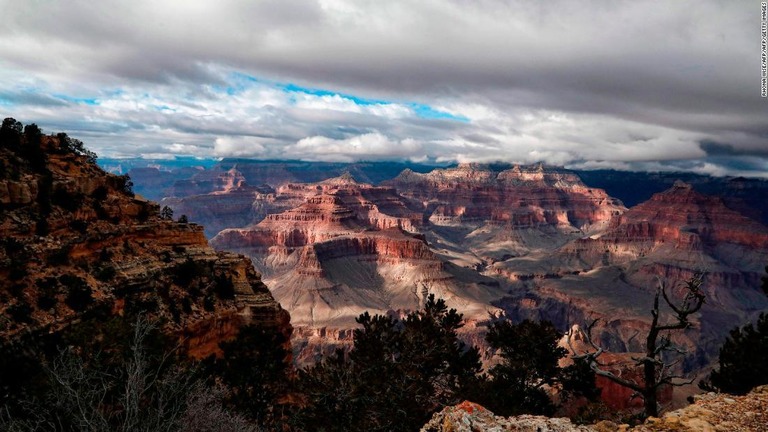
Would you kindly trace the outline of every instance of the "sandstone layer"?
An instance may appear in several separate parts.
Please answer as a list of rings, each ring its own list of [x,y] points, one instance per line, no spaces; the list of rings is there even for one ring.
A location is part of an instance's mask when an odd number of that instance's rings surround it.
[[[83,319],[97,309],[116,314],[141,313],[164,318],[166,331],[178,336],[192,356],[205,356],[216,351],[218,342],[233,337],[243,324],[252,323],[290,334],[289,316],[274,299],[246,258],[231,253],[215,251],[208,245],[201,226],[164,220],[159,215],[158,205],[133,194],[126,178],[105,173],[87,158],[71,150],[59,138],[42,136],[39,145],[22,142],[20,147],[4,144],[0,149],[0,236],[0,292],[4,298],[0,311],[2,337],[7,341],[28,333],[57,331]],[[30,148],[36,152],[33,160],[27,156]]]
[[[551,250],[587,233],[599,232],[606,227],[612,217],[626,210],[620,201],[610,197],[601,190],[588,187],[572,172],[544,166],[517,166],[501,171],[496,171],[485,165],[461,164],[455,168],[434,170],[424,175],[407,170],[387,183],[393,186],[405,197],[421,208],[431,225],[429,240],[448,258],[461,265],[485,265],[517,256],[522,256],[534,251]]]
[[[363,310],[384,312],[415,308],[426,291],[449,297],[469,320],[467,338],[480,343],[487,313],[501,307],[514,321],[527,318],[552,320],[560,330],[600,317],[595,333],[604,348],[617,352],[641,352],[653,294],[660,281],[677,294],[681,283],[700,271],[704,272],[707,303],[691,328],[673,337],[690,352],[682,365],[687,373],[704,368],[716,353],[728,329],[747,321],[768,304],[758,289],[768,259],[764,226],[734,210],[733,201],[704,195],[681,183],[628,210],[603,190],[585,184],[574,171],[544,166],[497,166],[469,164],[422,173],[407,170],[378,186],[356,182],[348,175],[311,183],[296,183],[290,179],[324,178],[347,163],[332,166],[297,163],[231,161],[196,179],[199,188],[186,191],[197,195],[166,201],[186,208],[196,218],[219,221],[214,230],[229,225],[215,239],[216,248],[248,254],[284,306],[293,312],[306,345],[347,343],[354,317]],[[271,183],[272,187],[255,194],[249,184]],[[735,180],[746,192],[760,186]]]
[[[494,309],[489,302],[500,296],[497,284],[489,278],[467,272],[438,258],[432,251],[422,235],[415,233],[423,227],[423,215],[408,206],[393,188],[358,183],[348,175],[313,184],[288,184],[278,189],[278,193],[306,197],[302,204],[288,211],[270,215],[252,227],[222,230],[211,242],[216,247],[248,255],[272,289],[276,299],[291,312],[293,323],[297,328],[295,345],[299,351],[303,346],[307,352],[297,354],[298,359],[313,357],[315,334],[323,333],[327,342],[345,344],[355,325],[354,319],[363,312],[388,313],[418,309],[430,294],[434,294],[469,316],[487,317],[487,312]]]
[[[649,310],[655,289],[662,283],[674,300],[679,301],[684,281],[702,272],[706,304],[695,318],[693,327],[671,335],[676,343],[687,350],[682,372],[691,373],[707,365],[714,357],[728,330],[752,319],[768,306],[768,301],[759,288],[768,258],[768,228],[726,207],[722,199],[698,193],[687,184],[679,183],[671,188],[613,218],[605,232],[582,237],[553,250],[495,263],[489,270],[516,283],[519,292],[495,303],[517,318],[548,319],[565,328],[570,324],[601,318],[595,334],[605,348],[619,352],[644,350],[642,345],[650,320]]]

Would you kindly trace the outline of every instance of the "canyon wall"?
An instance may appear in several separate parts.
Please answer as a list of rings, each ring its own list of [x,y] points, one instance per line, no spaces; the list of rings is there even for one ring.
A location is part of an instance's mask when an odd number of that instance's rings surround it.
[[[97,310],[119,315],[139,313],[161,318],[166,332],[180,338],[190,356],[203,357],[216,352],[220,341],[232,338],[243,324],[253,324],[290,334],[289,314],[278,304],[246,258],[231,253],[214,251],[209,245],[199,225],[171,221],[160,218],[158,205],[133,194],[126,178],[105,173],[85,156],[73,151],[60,138],[41,136],[38,143],[24,142],[18,147],[4,143],[0,148],[0,291],[4,299],[0,308],[0,336],[7,342],[23,334],[55,332],[85,319]]]

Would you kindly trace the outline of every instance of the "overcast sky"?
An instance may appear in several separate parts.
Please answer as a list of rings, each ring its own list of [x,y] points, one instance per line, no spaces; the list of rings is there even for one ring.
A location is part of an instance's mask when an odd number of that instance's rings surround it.
[[[67,131],[104,157],[236,156],[344,161],[384,159],[543,162],[574,167],[610,167],[647,170],[681,169],[695,172],[768,177],[768,99],[760,97],[760,2],[756,0],[637,1],[363,0],[214,0],[129,0],[0,0],[0,111],[25,123],[37,122],[46,132]]]

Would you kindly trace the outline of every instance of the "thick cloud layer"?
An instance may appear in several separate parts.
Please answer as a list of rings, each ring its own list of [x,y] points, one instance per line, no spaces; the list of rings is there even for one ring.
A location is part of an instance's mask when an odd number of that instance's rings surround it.
[[[768,100],[759,97],[759,2],[705,0],[668,2],[608,1],[394,0],[134,1],[45,0],[30,2],[0,0],[0,108],[23,122],[38,122],[46,131],[67,130],[100,153],[111,156],[167,156],[172,155],[274,157],[314,160],[403,159],[543,162],[576,166],[660,170],[681,169],[706,173],[768,176]]]

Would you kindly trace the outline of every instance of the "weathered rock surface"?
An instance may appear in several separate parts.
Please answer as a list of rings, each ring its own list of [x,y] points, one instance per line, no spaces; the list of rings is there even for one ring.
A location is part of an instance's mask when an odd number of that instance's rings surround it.
[[[768,430],[768,386],[761,386],[744,396],[711,393],[694,396],[695,403],[681,409],[664,414],[661,418],[648,418],[644,424],[630,430],[641,432],[664,432],[668,431],[695,432],[756,432]]]
[[[225,228],[245,226],[262,219],[270,212],[289,206],[276,198],[274,189],[266,185],[256,187],[249,185],[238,171],[234,168],[217,177],[215,184],[216,191],[203,194],[194,194],[181,198],[172,197],[162,199],[161,205],[170,207],[177,216],[186,215],[190,221],[204,224],[206,237],[211,238]]]
[[[541,166],[494,166],[471,164],[424,173],[405,170],[393,180],[374,186],[354,182],[349,176],[311,183],[299,183],[295,180],[321,180],[347,168],[357,176],[379,174],[347,164],[316,164],[300,162],[223,161],[216,170],[196,176],[196,185],[182,192],[198,194],[179,201],[191,219],[219,220],[212,231],[230,224],[215,240],[216,247],[249,255],[285,307],[295,311],[296,322],[306,326],[313,345],[323,339],[342,344],[352,318],[364,309],[374,312],[418,307],[422,293],[431,292],[453,298],[458,309],[473,320],[486,316],[489,303],[505,310],[512,319],[550,319],[562,330],[591,318],[602,318],[596,332],[602,346],[615,352],[639,351],[649,320],[648,308],[659,279],[675,291],[678,284],[703,270],[708,301],[692,328],[674,337],[691,352],[683,364],[688,372],[704,367],[716,352],[729,328],[749,320],[768,303],[758,289],[768,258],[764,226],[734,211],[736,199],[751,205],[757,200],[749,194],[761,190],[761,183],[732,179],[730,199],[722,199],[700,194],[681,183],[628,210],[603,190],[586,185],[574,171]],[[268,183],[275,189],[255,193],[246,185]],[[628,192],[642,192],[642,180]],[[697,178],[697,186],[706,185],[706,178]]]
[[[471,432],[492,431],[497,432],[508,431],[531,432],[588,432],[595,431],[593,427],[576,425],[566,418],[550,418],[542,416],[524,415],[506,418],[497,416],[480,405],[467,401],[460,404],[446,408],[439,412],[434,414],[432,418],[420,431],[425,432]]]
[[[466,401],[438,412],[421,430],[421,432],[475,432],[498,431],[563,432],[605,432],[626,431],[649,432],[758,432],[768,430],[768,386],[761,386],[744,396],[736,396],[712,393],[694,396],[695,402],[687,407],[664,414],[661,418],[650,417],[643,424],[633,427],[626,424],[618,424],[608,421],[603,421],[593,425],[575,425],[565,418],[553,418],[525,415],[505,418],[497,416],[480,405]]]
[[[420,203],[428,211],[430,220],[437,225],[450,225],[455,223],[482,222],[506,223],[516,228],[533,227],[545,225],[573,227],[579,229],[588,229],[594,225],[608,222],[613,216],[626,210],[619,201],[608,196],[603,190],[586,187],[574,172],[539,166],[517,166],[498,172],[478,164],[461,164],[456,168],[436,170],[426,174],[420,174],[407,170],[388,183],[394,186],[402,194]]]
[[[677,342],[688,349],[687,372],[702,366],[712,359],[728,330],[753,318],[768,306],[768,301],[758,287],[768,259],[768,228],[727,208],[721,199],[696,193],[688,184],[680,183],[615,217],[604,232],[576,239],[554,250],[538,252],[492,264],[489,270],[522,286],[521,293],[496,303],[514,316],[551,320],[565,328],[572,322],[580,322],[589,316],[602,319],[596,333],[605,348],[615,351],[642,351],[640,344],[648,326],[652,295],[659,283],[664,283],[674,297],[679,292],[680,284],[700,272],[704,272],[703,285],[707,298],[694,327],[673,335]]]
[[[455,168],[437,169],[423,175],[407,170],[386,184],[394,186],[402,195],[421,208],[431,225],[426,237],[442,257],[462,266],[475,266],[481,268],[493,263],[537,251],[552,250],[586,234],[603,231],[612,217],[626,210],[619,200],[610,197],[602,190],[588,187],[571,171],[541,166],[516,166],[500,171],[486,165],[462,164]]]
[[[32,332],[54,332],[75,322],[97,307],[118,314],[139,312],[165,318],[166,331],[183,339],[190,356],[205,356],[216,351],[218,342],[233,337],[243,324],[252,323],[286,333],[290,332],[289,316],[274,299],[246,258],[230,253],[215,251],[208,245],[201,226],[160,219],[158,205],[130,193],[125,178],[105,173],[85,158],[62,148],[57,137],[41,137],[42,163],[32,164],[16,150],[0,146],[0,164],[14,169],[3,169],[0,178],[0,292],[3,298],[0,308],[0,335],[7,340]]]
[[[248,255],[271,287],[276,299],[291,312],[294,326],[307,328],[296,333],[295,346],[314,349],[315,332],[349,338],[357,316],[366,311],[373,313],[418,309],[432,292],[469,316],[487,317],[491,300],[502,295],[494,281],[475,273],[470,274],[438,259],[428,246],[423,236],[409,232],[419,229],[423,223],[421,213],[410,209],[391,187],[378,187],[357,183],[349,175],[313,184],[289,184],[278,189],[278,193],[306,196],[304,203],[293,209],[268,216],[258,224],[247,228],[223,230],[211,242],[215,247]],[[331,338],[330,344],[345,344],[344,340]],[[297,359],[310,358],[307,353],[297,353]]]

